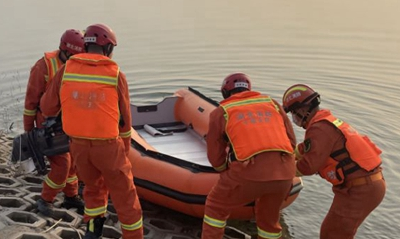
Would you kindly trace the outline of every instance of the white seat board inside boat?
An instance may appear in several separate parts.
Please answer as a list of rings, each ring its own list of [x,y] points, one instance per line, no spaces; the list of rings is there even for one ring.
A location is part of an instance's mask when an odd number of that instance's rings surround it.
[[[211,166],[208,160],[206,150],[207,152],[206,144],[205,140],[196,133],[191,129],[188,129],[183,132],[175,132],[171,135],[161,136],[153,136],[147,132],[143,129],[137,131],[141,136],[146,141],[159,152],[168,155],[190,162],[198,164],[204,166]]]

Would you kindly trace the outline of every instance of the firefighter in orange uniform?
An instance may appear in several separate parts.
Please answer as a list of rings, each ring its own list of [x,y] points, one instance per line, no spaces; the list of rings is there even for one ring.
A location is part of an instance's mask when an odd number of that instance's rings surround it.
[[[71,137],[70,152],[76,163],[78,173],[85,185],[83,193],[85,202],[84,221],[88,223],[84,239],[101,238],[108,202],[108,193],[110,193],[111,199],[118,215],[124,239],[143,239],[142,211],[133,180],[128,154],[130,149],[131,123],[131,118],[129,92],[125,74],[121,72],[118,66],[111,58],[114,48],[117,44],[115,33],[105,24],[95,24],[87,27],[84,35],[85,49],[87,53],[75,55],[58,71],[40,103],[45,106],[42,110],[45,116],[56,116],[61,109],[62,113],[63,130]]]
[[[25,97],[25,107],[23,117],[23,125],[26,132],[31,131],[34,127],[43,128],[42,124],[44,120],[39,103],[42,96],[45,91],[47,86],[52,79],[56,72],[72,55],[83,52],[83,34],[78,30],[70,29],[65,31],[61,37],[60,42],[59,50],[44,53],[44,57],[38,60],[31,69]],[[78,208],[79,211],[83,211],[83,202],[78,193],[78,179],[76,175],[76,170],[74,166],[69,153],[53,156],[48,156],[51,169],[44,179],[41,197],[37,202],[38,209],[43,215],[50,216],[53,212],[53,202],[57,194],[62,191],[65,196],[63,206],[67,208]]]
[[[282,237],[282,228],[279,222],[280,216],[280,208],[290,191],[295,172],[295,159],[293,153],[296,142],[295,135],[290,121],[281,106],[270,97],[251,90],[251,82],[247,75],[240,73],[235,73],[226,77],[222,84],[221,91],[224,99],[216,109],[210,114],[209,129],[207,136],[207,152],[210,163],[220,174],[220,178],[207,197],[202,230],[202,239],[216,239],[223,238],[226,223],[232,209],[255,201],[255,211],[258,234],[258,238],[278,239]]]
[[[304,141],[297,145],[296,149],[297,171],[297,176],[318,174],[333,185],[334,198],[330,209],[321,226],[320,233],[320,239],[353,239],[359,226],[370,213],[380,204],[384,197],[386,189],[386,185],[382,173],[380,154],[381,150],[366,136],[360,134],[348,124],[332,115],[329,110],[319,108],[320,100],[320,95],[307,85],[298,84],[288,88],[283,97],[283,105],[286,112],[291,112],[293,121],[298,126],[306,129]]]

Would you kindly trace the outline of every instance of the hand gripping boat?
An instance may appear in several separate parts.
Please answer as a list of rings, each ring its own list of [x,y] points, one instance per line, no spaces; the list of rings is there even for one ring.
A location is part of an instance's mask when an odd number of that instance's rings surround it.
[[[131,105],[132,121],[132,146],[137,150],[131,150],[129,157],[132,164],[132,169],[135,183],[139,197],[156,204],[199,218],[203,217],[206,198],[211,189],[219,177],[219,173],[214,170],[208,161],[206,143],[205,139],[208,129],[209,114],[219,104],[191,88],[177,90],[174,95],[167,97],[156,105],[139,106]],[[254,218],[254,202],[233,211],[230,218],[235,219],[248,220]],[[291,204],[297,197],[303,186],[300,178],[296,177],[293,181],[292,189],[286,200],[280,208],[284,208]]]

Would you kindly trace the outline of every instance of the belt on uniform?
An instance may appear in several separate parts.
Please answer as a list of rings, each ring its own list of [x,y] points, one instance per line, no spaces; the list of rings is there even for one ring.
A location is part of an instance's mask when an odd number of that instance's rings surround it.
[[[71,138],[71,142],[81,145],[85,145],[89,146],[96,145],[104,145],[114,143],[118,140],[116,139],[109,139],[99,140],[101,139],[95,140],[87,139],[75,138]]]
[[[382,172],[379,172],[374,174],[362,177],[349,180],[350,181],[345,182],[345,185],[348,187],[355,186],[359,186],[372,183],[372,182],[383,179],[383,175]]]

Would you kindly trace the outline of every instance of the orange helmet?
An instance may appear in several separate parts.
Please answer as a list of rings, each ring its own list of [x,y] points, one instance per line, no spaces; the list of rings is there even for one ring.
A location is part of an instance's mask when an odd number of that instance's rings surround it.
[[[249,78],[246,74],[242,73],[235,73],[227,76],[223,81],[221,88],[221,92],[224,98],[224,99],[228,98],[231,94],[233,90],[237,90],[241,91],[246,90],[251,90],[251,82]]]
[[[282,101],[283,107],[286,113],[295,110],[304,106],[310,106],[310,110],[314,108],[320,104],[320,95],[311,88],[309,86],[301,84],[297,84],[288,88],[284,94],[283,97]]]
[[[84,36],[84,40],[85,44],[92,43],[94,43],[101,46],[105,46],[109,44],[116,46],[117,44],[116,36],[112,29],[106,25],[104,24],[93,24],[95,25],[91,25],[86,28]]]
[[[61,36],[59,49],[62,51],[66,51],[73,55],[75,54],[82,53],[84,52],[84,48],[83,35],[81,31],[73,29],[69,29],[64,32],[62,36]]]

